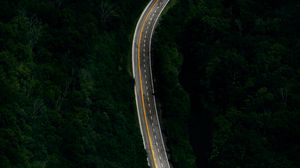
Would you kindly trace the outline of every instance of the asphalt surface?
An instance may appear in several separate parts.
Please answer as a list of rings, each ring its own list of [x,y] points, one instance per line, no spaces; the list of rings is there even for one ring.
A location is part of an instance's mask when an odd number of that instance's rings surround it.
[[[148,165],[152,168],[170,168],[168,159],[162,134],[158,116],[157,112],[156,103],[154,92],[152,73],[151,66],[151,41],[154,29],[161,13],[167,4],[169,0],[151,0],[141,15],[136,27],[132,47],[132,62],[133,74],[135,82],[135,91],[136,103],[140,127],[145,149],[146,149],[148,156]]]

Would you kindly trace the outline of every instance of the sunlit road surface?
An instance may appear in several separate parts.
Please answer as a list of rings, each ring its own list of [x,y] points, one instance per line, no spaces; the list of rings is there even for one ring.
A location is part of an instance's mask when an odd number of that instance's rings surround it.
[[[151,0],[141,15],[136,27],[132,47],[132,62],[133,74],[135,82],[135,94],[137,110],[141,132],[143,138],[144,146],[147,152],[148,158],[148,163],[151,168],[170,168],[170,167],[162,135],[158,117],[155,99],[151,66],[151,40],[155,26],[160,15],[163,10],[167,4],[169,0]]]

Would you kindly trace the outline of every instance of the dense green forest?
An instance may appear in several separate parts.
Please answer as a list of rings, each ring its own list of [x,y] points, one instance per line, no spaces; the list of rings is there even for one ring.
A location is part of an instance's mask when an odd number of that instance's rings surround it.
[[[156,93],[170,160],[174,168],[191,168],[200,167],[223,168],[300,168],[300,11],[300,1],[296,0],[281,1],[277,0],[171,0],[166,12],[160,21],[153,39],[154,72]],[[146,155],[139,130],[134,101],[133,84],[131,74],[131,42],[135,24],[147,1],[132,0],[0,0],[0,168],[37,168],[41,167],[56,168],[122,168],[126,167],[139,168],[147,167]]]
[[[158,27],[154,39],[153,51],[156,82],[155,81],[156,92],[159,99],[163,118],[162,122],[166,136],[172,162],[175,168],[199,167],[232,168],[295,168],[300,167],[300,52],[300,1],[296,0],[279,1],[273,0],[171,0],[172,6],[163,17]]]
[[[134,102],[132,79],[130,74],[131,54],[131,41],[135,24],[147,1],[125,0],[0,0],[0,157],[0,168],[67,168],[71,167],[86,168],[138,168],[147,167],[146,154],[144,150],[138,124]]]

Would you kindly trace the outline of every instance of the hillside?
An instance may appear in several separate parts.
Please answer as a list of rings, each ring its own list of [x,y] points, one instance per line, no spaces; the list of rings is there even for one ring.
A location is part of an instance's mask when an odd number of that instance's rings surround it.
[[[146,155],[141,139],[134,101],[132,78],[130,74],[131,41],[136,22],[147,1],[122,0],[106,1],[88,0],[84,1],[74,0],[13,0],[9,1],[1,0],[0,5],[0,141],[0,168],[36,168],[40,167],[59,168],[68,168],[73,167],[84,168],[136,168],[147,167]]]

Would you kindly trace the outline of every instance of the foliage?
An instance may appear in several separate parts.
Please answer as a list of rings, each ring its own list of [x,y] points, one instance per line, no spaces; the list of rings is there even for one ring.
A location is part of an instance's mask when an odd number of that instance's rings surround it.
[[[200,0],[180,1],[164,16],[157,33],[156,52],[154,64],[156,68],[158,95],[161,101],[166,133],[171,152],[171,157],[175,167],[177,162],[176,158],[182,155],[175,149],[179,147],[176,141],[184,139],[187,143],[189,137],[197,160],[197,167],[216,167],[220,168],[235,167],[253,168],[258,167],[299,167],[299,133],[300,128],[299,103],[300,98],[299,85],[300,81],[299,66],[300,60],[299,56],[300,22],[299,1],[292,0],[284,3],[267,0],[260,1],[240,0]],[[189,136],[178,130],[189,126]],[[187,156],[191,154],[190,148],[182,149]],[[169,124],[174,122],[178,128],[174,128]],[[188,94],[189,98],[183,92],[182,86]]]
[[[136,117],[131,79],[127,69],[129,63],[127,59],[130,55],[130,35],[145,2],[141,1],[104,0],[98,1],[94,0],[80,1],[58,0],[52,1],[44,0],[1,1],[0,6],[1,10],[0,19],[0,167],[6,168],[13,167],[17,168],[54,167],[87,167],[91,168],[146,167],[146,155],[144,151]]]
[[[189,106],[190,102],[189,97],[180,84],[178,78],[180,71],[180,67],[182,64],[182,56],[179,52],[176,45],[171,41],[173,34],[176,34],[178,29],[175,23],[174,29],[170,30],[167,23],[173,22],[176,18],[172,16],[172,14],[168,13],[162,17],[164,20],[160,24],[158,28],[158,33],[154,35],[153,52],[152,56],[154,59],[154,70],[156,95],[157,95],[162,118],[162,124],[163,132],[166,136],[166,141],[171,163],[174,168],[189,167],[189,168],[196,167],[195,162],[195,158],[188,137],[188,128],[186,124],[188,120],[190,108]],[[174,7],[170,9],[172,11]]]

